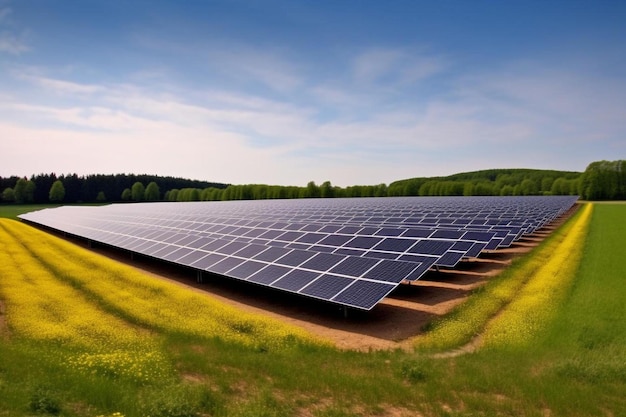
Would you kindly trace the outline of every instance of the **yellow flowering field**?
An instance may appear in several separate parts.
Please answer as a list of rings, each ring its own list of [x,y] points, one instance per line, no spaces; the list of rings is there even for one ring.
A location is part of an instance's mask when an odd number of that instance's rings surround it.
[[[0,297],[6,304],[7,318],[12,337],[60,345],[73,353],[66,362],[72,367],[89,372],[115,376],[124,376],[141,381],[164,377],[172,374],[168,364],[159,349],[158,339],[141,328],[137,327],[101,308],[77,289],[59,280],[22,246],[7,230],[7,223],[14,223],[21,227],[27,228],[12,221],[1,220],[0,226]]]
[[[488,322],[501,313],[502,309],[522,294],[531,291],[542,293],[542,284],[538,277],[548,277],[550,273],[562,269],[561,279],[572,277],[576,269],[578,259],[572,251],[584,236],[592,208],[592,204],[586,204],[574,217],[553,234],[546,243],[533,252],[531,256],[526,257],[481,289],[457,309],[434,324],[431,330],[415,338],[414,343],[417,348],[429,350],[442,350],[456,348],[471,341],[474,337],[482,336]],[[535,301],[525,308],[536,308],[538,304],[544,303],[543,310],[556,303],[556,299],[539,298],[536,294]],[[522,323],[528,310],[518,316],[519,336],[524,331],[528,332],[542,319],[537,318],[532,325],[528,321],[528,329],[522,330]],[[514,332],[511,318],[501,322]],[[555,289],[565,282],[555,280],[551,283]],[[489,330],[489,338],[495,338],[496,330]],[[530,289],[523,289],[532,282]]]
[[[73,352],[67,362],[68,366],[91,373],[149,381],[171,375],[173,371],[161,348],[160,331],[212,338],[268,349],[280,349],[296,343],[322,343],[300,329],[242,311],[168,282],[161,281],[125,265],[101,256],[13,220],[0,219],[0,298],[6,306],[6,316],[11,337],[61,345]]]
[[[587,204],[579,218],[562,241],[552,252],[549,258],[536,272],[510,304],[493,320],[489,322],[483,334],[483,342],[485,346],[517,346],[529,343],[537,333],[555,313],[556,309],[565,296],[578,267],[582,253],[583,246],[579,244],[585,237],[591,216],[593,205]]]

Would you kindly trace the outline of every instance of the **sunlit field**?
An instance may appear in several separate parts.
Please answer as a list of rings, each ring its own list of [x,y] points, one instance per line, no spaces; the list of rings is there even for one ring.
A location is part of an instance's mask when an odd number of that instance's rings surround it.
[[[414,339],[415,352],[395,351],[358,352],[337,350],[328,342],[279,321],[239,310],[202,294],[156,278],[18,222],[0,218],[0,416],[54,415],[87,417],[192,416],[439,416],[476,415],[555,416],[626,415],[626,279],[622,248],[626,247],[626,204],[586,204],[576,215],[532,252],[474,294],[455,311],[431,324],[424,334]],[[472,341],[472,350],[460,349]]]

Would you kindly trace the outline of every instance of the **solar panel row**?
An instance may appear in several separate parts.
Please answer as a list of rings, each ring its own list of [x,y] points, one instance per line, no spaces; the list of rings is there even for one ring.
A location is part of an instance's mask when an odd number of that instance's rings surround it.
[[[487,197],[483,198],[401,198],[274,200],[223,202],[125,204],[96,207],[64,207],[33,212],[20,216],[24,220],[102,243],[193,268],[366,310],[371,309],[402,281],[418,279],[433,266],[453,267],[464,258],[477,257],[482,251],[506,246],[558,217],[575,203],[577,197]]]

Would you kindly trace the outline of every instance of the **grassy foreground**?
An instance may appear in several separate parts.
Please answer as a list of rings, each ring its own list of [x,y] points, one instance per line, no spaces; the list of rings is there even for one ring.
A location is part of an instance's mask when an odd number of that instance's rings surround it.
[[[558,295],[541,299],[549,311],[522,344],[511,334],[511,343],[490,343],[473,353],[447,358],[434,358],[430,353],[459,346],[468,340],[464,337],[414,352],[342,352],[300,330],[263,317],[247,314],[171,284],[141,275],[137,271],[19,223],[0,219],[0,416],[54,415],[87,417],[104,416],[320,416],[458,416],[462,415],[559,416],[626,415],[626,270],[622,248],[626,247],[626,204],[596,205],[585,219],[583,210],[563,228],[563,234],[545,242],[554,254],[563,249],[577,227],[582,227],[581,238],[566,250],[580,256],[580,267],[572,255],[572,269],[554,289]],[[542,260],[534,268],[522,265],[493,281],[499,283],[516,282],[513,297],[496,308],[496,317],[519,316],[515,301],[533,299],[538,275],[549,285],[549,275],[536,273],[548,263]],[[466,323],[472,330],[458,327],[463,334],[495,333],[494,313]],[[491,291],[488,287],[471,298],[479,300]],[[457,312],[453,321],[463,323],[462,316]],[[446,325],[433,326],[433,334]],[[540,249],[529,257],[542,256]]]

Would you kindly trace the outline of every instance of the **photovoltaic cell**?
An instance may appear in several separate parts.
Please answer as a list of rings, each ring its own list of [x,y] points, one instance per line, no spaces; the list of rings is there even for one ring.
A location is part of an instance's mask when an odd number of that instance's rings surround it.
[[[259,260],[261,261],[272,262],[276,260],[290,252],[292,250],[278,247],[270,247],[264,251],[253,257],[253,259]]]
[[[146,248],[142,250],[142,253],[146,255],[152,256],[152,254],[168,246],[167,244],[159,242],[149,242],[153,244],[147,246]]]
[[[466,252],[465,256],[473,258],[478,257],[481,252],[486,248],[487,244],[488,243],[478,242],[477,242],[473,244],[473,246]]]
[[[253,282],[268,285],[275,281],[293,269],[282,266],[274,265],[269,265],[258,272],[253,275],[247,280]]]
[[[274,287],[296,292],[317,278],[321,274],[313,272],[304,270],[293,270],[272,284],[272,287]]]
[[[318,242],[327,236],[326,234],[318,233],[307,233],[295,241],[297,242],[313,244]]]
[[[436,261],[435,265],[446,267],[454,267],[463,258],[464,254],[463,252],[459,252],[449,251],[444,254]]]
[[[239,258],[227,257],[215,264],[214,264],[207,268],[211,272],[223,274],[234,268],[245,261]]]
[[[203,246],[207,245],[213,241],[215,240],[213,239],[202,237],[200,237],[200,238],[194,241],[187,246],[193,248],[197,249],[202,247]]]
[[[163,259],[170,261],[175,261],[181,258],[186,255],[190,254],[193,250],[188,248],[183,247],[178,249],[171,253],[163,257]]]
[[[276,240],[283,241],[292,242],[296,241],[300,238],[306,234],[304,232],[290,231],[282,234],[276,238]]]
[[[351,306],[369,309],[378,303],[383,298],[389,294],[396,286],[396,285],[375,282],[358,280],[351,285],[332,299],[332,301]]]
[[[247,246],[247,243],[233,241],[233,242],[227,244],[215,250],[216,252],[221,253],[227,255],[231,255]]]
[[[246,258],[252,258],[267,249],[267,247],[263,245],[257,244],[249,244],[240,250],[234,253],[235,256]]]
[[[301,294],[308,295],[322,299],[329,300],[356,280],[355,279],[339,276],[326,274],[321,276],[300,291]]]
[[[325,238],[318,242],[319,245],[338,246],[337,247],[341,246],[349,241],[353,239],[353,237],[352,236],[342,235],[329,235],[329,236]]]
[[[310,269],[318,271],[327,271],[341,262],[347,257],[328,253],[317,253],[316,255],[300,266],[305,269]]]
[[[309,259],[315,255],[315,253],[307,251],[297,249],[290,252],[284,256],[274,262],[278,264],[286,265],[291,266],[297,266],[301,264]]]
[[[185,265],[190,266],[197,261],[203,257],[207,255],[207,253],[205,252],[198,251],[194,251],[184,256],[176,261],[179,263]]]
[[[415,253],[433,255],[441,256],[449,249],[454,245],[454,242],[450,241],[430,239],[424,239],[416,243],[409,251],[411,253]]]
[[[462,237],[465,233],[465,232],[466,231],[462,230],[438,229],[440,230],[435,230],[433,234],[430,237],[434,239],[458,239]]]
[[[381,251],[404,252],[416,243],[414,240],[394,238],[387,238],[383,240],[373,248],[376,250]]]
[[[416,228],[410,228],[405,230],[405,232],[401,235],[404,237],[427,238],[434,232],[434,229]]]
[[[231,275],[236,278],[242,279],[246,279],[263,268],[268,265],[267,264],[260,262],[250,260],[244,262],[238,266],[233,269],[229,271],[229,275]]]
[[[406,279],[410,279],[411,273],[417,268],[418,264],[410,262],[383,260],[374,267],[365,273],[362,277],[378,280],[399,283]]]
[[[62,207],[21,214],[20,219],[87,239],[91,242],[105,244],[198,269],[274,287],[366,310],[372,307],[401,281],[418,279],[432,266],[451,267],[464,258],[478,257],[483,251],[507,246],[558,218],[575,203],[577,197],[548,197],[398,198],[328,199],[140,204],[93,207]]]
[[[192,264],[193,267],[200,269],[206,270],[211,266],[215,264],[225,258],[225,256],[216,254],[208,254],[208,255],[200,259]]]
[[[364,256],[379,259],[395,259],[399,256],[398,255],[397,253],[387,252],[378,251],[374,250],[371,250],[366,252],[361,256]]]
[[[357,236],[345,244],[344,247],[349,248],[371,249],[372,248],[381,241],[383,240],[382,238],[372,237],[365,237]]]
[[[370,269],[380,261],[376,259],[368,258],[350,257],[345,259],[329,271],[334,274],[347,275],[357,277],[361,277],[364,273]]]
[[[404,231],[404,229],[398,228],[394,228],[384,227],[375,233],[375,235],[380,236],[400,236]]]
[[[216,239],[209,243],[208,243],[200,248],[198,248],[204,251],[215,251],[231,242],[225,239]]]

